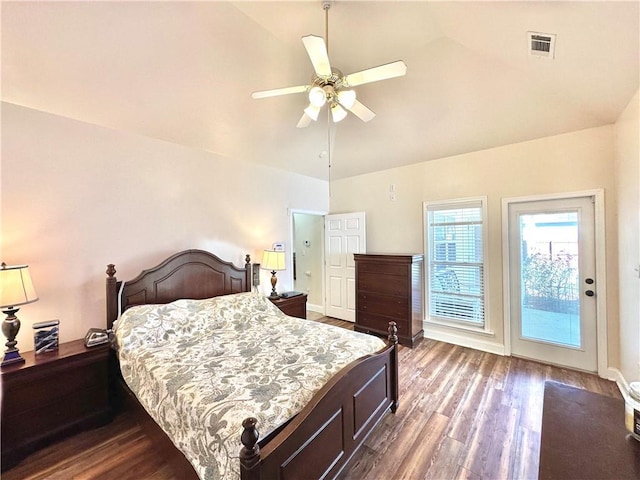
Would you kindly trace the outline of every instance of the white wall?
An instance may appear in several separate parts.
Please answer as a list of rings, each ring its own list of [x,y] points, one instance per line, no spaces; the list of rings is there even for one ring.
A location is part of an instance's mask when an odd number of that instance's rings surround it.
[[[619,290],[620,368],[621,373],[627,382],[640,380],[640,281],[637,270],[640,265],[640,122],[640,96],[637,92],[616,124],[615,158],[616,156],[615,170],[618,210]]]
[[[488,195],[489,255],[489,322],[494,334],[490,336],[468,333],[461,334],[459,338],[471,340],[469,344],[482,345],[488,350],[500,352],[504,344],[502,266],[502,235],[501,202],[503,198],[580,191],[601,188],[605,189],[609,328],[609,359],[615,365],[618,360],[617,285],[617,246],[613,162],[614,126],[605,126],[471,153],[345,179],[333,182],[331,186],[331,213],[354,211],[367,211],[367,244],[369,252],[394,253],[422,253],[424,249],[422,207],[424,201]],[[389,192],[391,184],[395,185],[396,201],[389,200]],[[427,336],[436,333],[436,327],[430,327]],[[438,333],[449,333],[441,328]]]
[[[22,322],[17,344],[21,351],[33,350],[32,323],[56,318],[61,320],[61,342],[81,338],[89,327],[103,327],[105,323],[105,270],[108,263],[116,264],[119,279],[131,279],[143,269],[155,265],[171,254],[187,248],[203,248],[241,267],[247,252],[260,261],[261,250],[289,236],[288,208],[315,211],[328,211],[328,186],[326,182],[179,146],[174,144],[92,125],[2,102],[1,227],[0,251],[6,264],[28,263],[40,301],[22,307],[18,315]],[[283,281],[282,289],[293,289]],[[269,283],[265,276],[262,287]]]
[[[205,248],[241,265],[246,252],[260,260],[261,251],[276,241],[288,238],[288,208],[310,211],[329,211],[326,182],[122,132],[115,131],[2,102],[2,152],[0,168],[0,260],[9,263],[29,263],[40,301],[23,307],[18,314],[23,324],[18,340],[21,351],[32,350],[31,323],[59,317],[63,342],[82,337],[90,326],[104,326],[104,271],[107,263],[115,263],[120,279],[128,279],[173,253],[186,248]],[[601,188],[606,189],[609,347],[609,365],[618,366],[629,381],[639,380],[640,334],[638,279],[634,269],[640,262],[640,156],[638,144],[638,93],[617,124],[453,157],[336,181],[331,186],[331,212],[366,211],[369,252],[423,252],[422,201],[487,194],[489,199],[490,313],[495,335],[490,341],[502,345],[501,198]],[[293,289],[288,272],[279,276],[279,289]],[[389,184],[395,184],[397,201],[389,201]],[[618,245],[620,250],[620,290],[618,286]],[[268,285],[268,275],[262,279],[263,291]]]

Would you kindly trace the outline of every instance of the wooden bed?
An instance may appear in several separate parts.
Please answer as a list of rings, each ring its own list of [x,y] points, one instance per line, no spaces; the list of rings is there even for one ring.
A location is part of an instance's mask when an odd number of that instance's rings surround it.
[[[394,324],[390,324],[388,346],[381,351],[351,363],[332,378],[293,419],[266,438],[259,439],[259,426],[254,418],[238,419],[238,430],[244,446],[239,454],[242,480],[333,478],[337,476],[373,429],[389,410],[395,412],[398,406],[397,336]],[[200,250],[187,250],[174,255],[155,267],[145,270],[133,280],[125,282],[118,281],[115,276],[116,270],[113,264],[108,265],[106,287],[107,327],[111,328],[121,312],[134,305],[168,303],[181,298],[201,299],[252,290],[250,256],[246,256],[244,268],[239,268],[210,253]],[[181,479],[198,478],[190,463],[146,412],[120,378],[116,382],[123,390],[124,404],[135,412],[139,421]],[[120,376],[116,358],[114,354],[114,376]]]

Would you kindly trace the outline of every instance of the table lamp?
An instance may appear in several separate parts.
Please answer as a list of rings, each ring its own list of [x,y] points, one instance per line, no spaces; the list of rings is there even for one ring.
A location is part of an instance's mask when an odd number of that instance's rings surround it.
[[[276,271],[280,271],[285,270],[285,251],[278,251],[264,250],[262,259],[261,268],[267,270],[271,270],[272,277],[271,278],[272,291],[269,298],[273,299],[280,298],[276,292],[276,286],[277,282]]]
[[[20,321],[15,315],[18,311],[20,306],[37,301],[38,297],[32,283],[27,265],[7,266],[3,261],[0,267],[0,307],[3,313],[7,315],[2,324],[2,331],[4,335],[8,340],[5,345],[7,347],[0,366],[4,366],[10,364],[24,362],[24,360],[16,347],[17,343],[15,339],[20,329]]]

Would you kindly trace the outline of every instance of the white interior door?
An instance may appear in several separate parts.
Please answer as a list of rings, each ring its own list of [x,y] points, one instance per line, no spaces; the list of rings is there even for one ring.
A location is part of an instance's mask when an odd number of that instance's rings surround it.
[[[509,237],[510,247],[509,270],[510,286],[511,352],[515,355],[587,371],[597,371],[597,321],[595,271],[595,229],[593,197],[578,197],[515,203],[509,204]]]
[[[353,322],[355,321],[355,266],[353,253],[366,253],[366,235],[365,212],[325,215],[325,277],[326,281],[325,304],[326,315],[336,318]]]

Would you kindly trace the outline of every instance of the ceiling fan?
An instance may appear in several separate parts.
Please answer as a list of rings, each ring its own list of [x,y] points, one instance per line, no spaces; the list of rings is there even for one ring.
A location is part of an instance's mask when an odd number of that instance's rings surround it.
[[[351,87],[405,75],[407,67],[401,60],[371,68],[343,76],[342,72],[336,68],[331,67],[328,55],[328,11],[331,5],[330,1],[324,1],[322,5],[325,12],[325,39],[314,35],[302,36],[302,41],[312,63],[314,70],[310,85],[303,85],[253,92],[252,98],[257,99],[296,93],[308,93],[309,103],[297,125],[299,129],[309,125],[312,120],[316,121],[322,107],[326,104],[330,110],[332,119],[336,123],[344,119],[349,111],[366,123],[375,117],[375,113],[357,100],[355,91]]]

